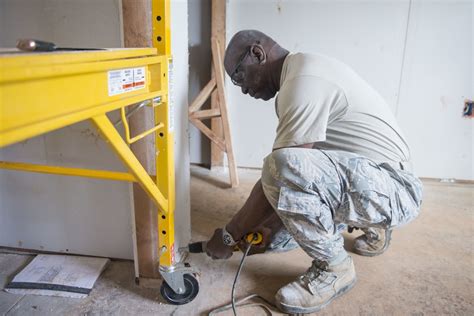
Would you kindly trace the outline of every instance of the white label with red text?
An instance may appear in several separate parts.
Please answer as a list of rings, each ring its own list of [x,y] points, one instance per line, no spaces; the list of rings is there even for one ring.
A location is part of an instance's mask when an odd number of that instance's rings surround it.
[[[109,96],[116,95],[144,88],[146,83],[145,67],[140,67],[136,68],[132,68],[108,71],[108,92]]]

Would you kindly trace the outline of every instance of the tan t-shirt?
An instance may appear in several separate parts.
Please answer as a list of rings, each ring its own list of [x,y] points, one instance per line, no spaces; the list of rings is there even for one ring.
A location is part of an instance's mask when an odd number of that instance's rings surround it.
[[[285,60],[283,65],[280,83],[280,91],[275,101],[276,112],[279,119],[276,138],[273,147],[274,149],[295,146],[310,143],[316,143],[316,147],[321,149],[349,151],[369,158],[377,162],[402,162],[409,161],[410,155],[409,148],[402,134],[394,116],[385,100],[364,80],[348,66],[334,59],[322,55],[297,53],[288,55]]]

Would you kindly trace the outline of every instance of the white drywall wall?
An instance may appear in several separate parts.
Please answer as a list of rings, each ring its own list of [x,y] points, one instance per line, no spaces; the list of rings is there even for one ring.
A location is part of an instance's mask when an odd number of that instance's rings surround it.
[[[349,64],[366,79],[394,106],[397,96],[407,15],[408,1],[384,2],[376,2],[292,1],[229,1],[227,20],[227,35],[228,41],[236,31],[243,29],[258,29],[268,34],[284,47],[293,52],[319,52],[339,59]],[[267,102],[253,99],[243,94],[227,80],[227,90],[229,97],[231,126],[238,166],[261,167],[263,157],[271,152],[277,121],[274,109],[274,99]]]
[[[57,251],[133,259],[130,215],[131,197],[128,183],[0,170],[0,246]],[[17,38],[30,37],[54,41],[58,44],[82,47],[121,47],[120,0],[50,0],[38,1],[16,0],[0,0],[0,47],[14,47]],[[0,150],[0,159],[4,160],[112,170],[125,170],[121,162],[101,139],[94,127],[86,121]],[[174,55],[173,72],[174,85],[173,94],[175,109],[175,153],[177,200],[176,206],[177,246],[190,240],[189,157],[187,126],[187,22],[187,4],[184,0],[172,3],[172,50]]]
[[[419,0],[379,1],[354,1],[268,0],[262,1],[240,0],[229,0],[227,10],[227,41],[240,29],[257,29],[267,33],[290,51],[317,52],[338,58],[352,67],[381,93],[395,112],[412,148],[413,160],[419,176],[467,179],[474,179],[473,162],[473,121],[461,118],[463,96],[473,98],[472,65],[472,37],[472,1],[429,1]],[[244,95],[227,80],[227,92],[234,149],[238,166],[261,168],[263,158],[271,151],[277,120],[274,110],[274,101],[263,102]]]
[[[189,17],[188,19],[189,41],[189,102],[191,103],[202,89],[209,81],[211,77],[211,48],[210,44],[211,30],[211,0],[188,0]],[[210,165],[210,141],[195,127],[189,123],[190,145],[190,159],[191,163],[200,163]],[[209,106],[209,101],[204,104],[203,109]],[[206,125],[208,120],[204,121]]]
[[[474,179],[473,153],[474,139],[474,120],[461,117],[465,98],[474,98],[474,87],[472,66],[474,53],[473,48],[472,11],[473,3],[469,1],[459,2],[438,2],[414,1],[410,15],[405,62],[402,75],[400,99],[397,114],[401,127],[407,135],[418,174],[422,176],[439,178]]]
[[[190,197],[190,172],[188,120],[188,24],[188,4],[186,0],[176,0],[171,2],[171,23],[173,66],[173,83],[172,96],[174,104],[175,118],[175,168],[176,190],[175,234],[175,250],[188,244],[191,238]]]

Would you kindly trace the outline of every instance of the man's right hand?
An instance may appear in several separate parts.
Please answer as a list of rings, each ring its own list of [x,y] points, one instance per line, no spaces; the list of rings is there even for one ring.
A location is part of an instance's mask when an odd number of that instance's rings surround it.
[[[211,257],[213,259],[227,259],[231,257],[233,253],[234,247],[235,246],[229,246],[224,244],[222,236],[223,236],[222,231],[222,229],[216,229],[213,236],[212,237],[207,243],[206,247],[206,251],[207,255]]]

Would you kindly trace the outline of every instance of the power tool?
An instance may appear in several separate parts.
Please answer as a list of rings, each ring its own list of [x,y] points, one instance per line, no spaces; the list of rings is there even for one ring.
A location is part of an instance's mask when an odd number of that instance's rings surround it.
[[[201,242],[197,242],[189,244],[187,248],[188,248],[189,253],[201,253],[206,252],[206,249],[207,241],[199,241]],[[263,235],[259,232],[255,232],[257,233],[248,233],[244,238],[247,243],[252,245],[256,245],[260,244],[263,240]],[[241,250],[238,246],[235,246],[234,251],[238,251]]]
[[[17,48],[24,51],[37,51],[41,52],[60,51],[67,51],[100,50],[104,50],[99,48],[79,48],[63,47],[59,47],[55,44],[51,42],[42,41],[33,39],[20,39],[17,43]]]

